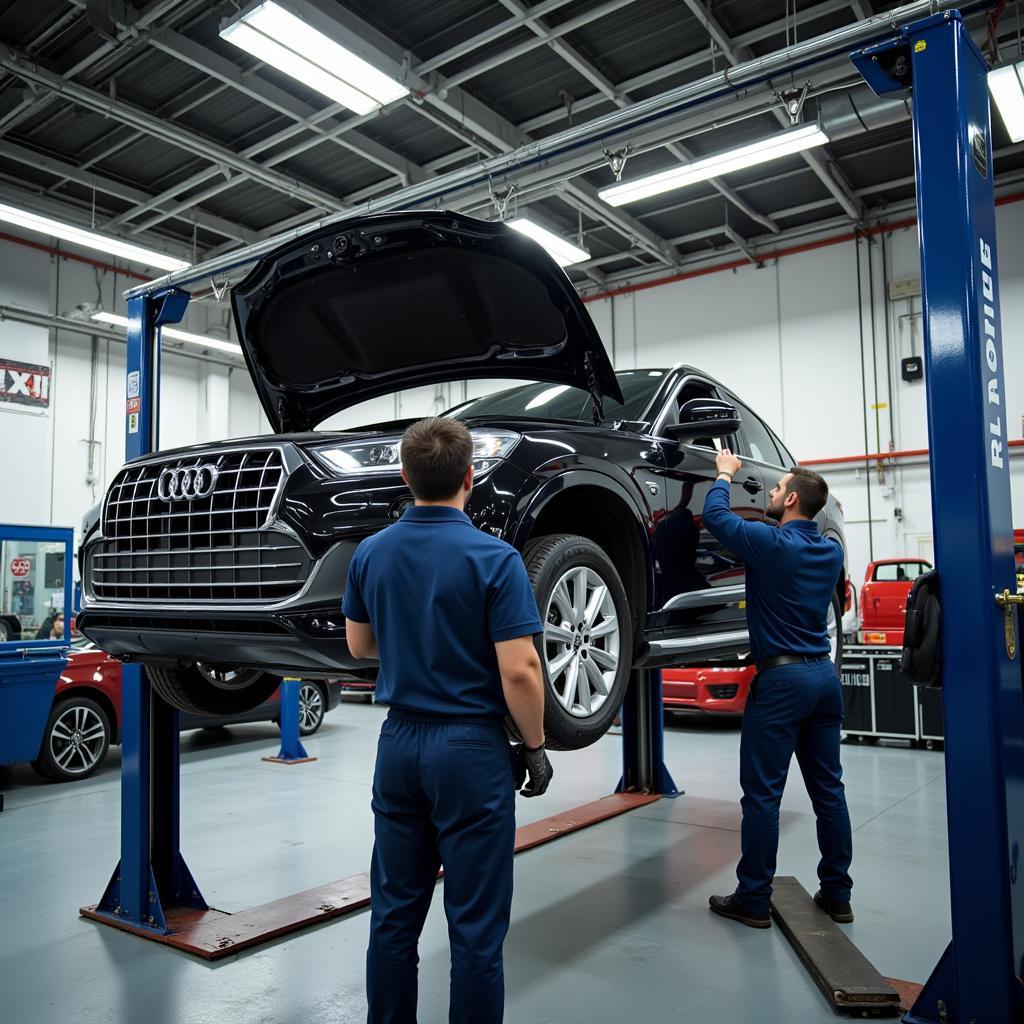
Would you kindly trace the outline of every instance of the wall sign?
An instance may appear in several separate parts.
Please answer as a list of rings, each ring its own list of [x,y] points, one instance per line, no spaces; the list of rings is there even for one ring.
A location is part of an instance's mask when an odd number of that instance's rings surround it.
[[[11,562],[11,570],[12,576],[19,578],[26,577],[30,574],[32,566],[31,560],[26,557],[14,557]]]
[[[26,363],[0,357],[0,402],[38,408],[48,408],[49,404],[51,370],[49,366]]]

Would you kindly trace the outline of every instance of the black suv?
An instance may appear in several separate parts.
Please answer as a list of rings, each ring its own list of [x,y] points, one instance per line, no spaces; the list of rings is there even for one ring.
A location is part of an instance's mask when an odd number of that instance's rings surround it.
[[[477,527],[505,539],[523,553],[546,629],[540,644],[547,686],[546,732],[553,747],[580,748],[602,736],[617,713],[632,668],[741,657],[747,652],[743,565],[701,526],[702,503],[714,478],[715,443],[729,443],[745,460],[733,486],[733,509],[754,521],[764,518],[767,493],[794,460],[771,430],[731,392],[699,371],[683,366],[614,372],[589,316],[568,278],[538,245],[503,226],[445,212],[371,215],[287,244],[260,261],[232,293],[234,313],[247,364],[275,435],[150,454],[123,467],[87,529],[80,555],[84,594],[78,628],[107,652],[146,664],[156,691],[189,712],[239,710],[265,700],[279,675],[326,676],[374,668],[348,654],[340,605],[349,560],[360,540],[397,520],[413,499],[400,478],[398,441],[408,421],[375,422],[359,429],[315,433],[314,427],[341,410],[415,386],[490,378],[533,381],[464,402],[445,414],[465,421],[475,440],[476,485],[467,510]],[[822,531],[843,541],[841,510],[833,498],[818,518]],[[839,622],[846,575],[836,581],[833,627]]]

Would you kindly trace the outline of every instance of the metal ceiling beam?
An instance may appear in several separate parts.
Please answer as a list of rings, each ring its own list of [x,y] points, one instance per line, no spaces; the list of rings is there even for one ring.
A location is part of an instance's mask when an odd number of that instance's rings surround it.
[[[343,124],[333,118],[312,121],[320,110],[265,79],[244,73],[237,65],[206,47],[185,37],[171,28],[162,28],[146,37],[150,46],[220,81],[243,94],[292,119],[302,128],[323,136],[333,129]],[[348,129],[345,137],[333,136],[326,140],[360,156],[397,175],[407,184],[423,180],[432,175],[416,163],[354,129]]]
[[[147,201],[151,197],[140,189],[81,168],[58,159],[10,142],[0,140],[0,156],[24,165],[38,168],[46,172],[77,183],[122,200],[136,204]],[[221,217],[197,211],[194,223],[199,227],[227,238],[248,244],[256,240],[258,234],[250,229],[243,228]]]
[[[598,89],[609,100],[622,109],[634,101],[627,91],[618,89],[595,67],[572,46],[564,40],[553,37],[544,22],[536,15],[531,16],[522,6],[518,0],[499,0],[505,7],[517,15],[525,17],[527,26],[537,35],[549,43],[553,51]],[[716,177],[709,180],[710,185],[748,217],[772,231],[780,230],[776,223],[758,212],[735,192],[727,183]],[[681,144],[673,143],[666,148],[683,163],[692,159],[692,155]]]
[[[158,21],[165,15],[179,7],[195,0],[160,0],[147,11],[140,13],[131,8],[131,26],[119,34],[119,42],[131,38]],[[28,99],[0,120],[0,136],[54,101],[55,92],[48,92]],[[107,41],[77,62],[60,77],[67,82],[97,64],[100,60],[117,50],[117,44]],[[86,0],[81,0],[73,5],[84,9]]]
[[[852,193],[852,187],[834,161],[827,164],[817,152],[804,151],[800,155],[845,212],[854,221],[860,220],[863,214],[863,206]],[[725,32],[702,0],[684,0],[686,5],[698,20],[702,23],[712,39],[732,66],[741,64],[753,57],[748,48],[736,45]],[[784,128],[792,127],[788,113],[777,107],[773,114]]]
[[[314,206],[340,211],[345,208],[330,194],[282,173],[264,167],[180,125],[154,119],[152,114],[141,108],[72,82],[44,69],[18,52],[0,43],[0,65],[25,80],[58,93],[76,104],[133,127],[204,159],[219,163],[276,190],[308,202]]]

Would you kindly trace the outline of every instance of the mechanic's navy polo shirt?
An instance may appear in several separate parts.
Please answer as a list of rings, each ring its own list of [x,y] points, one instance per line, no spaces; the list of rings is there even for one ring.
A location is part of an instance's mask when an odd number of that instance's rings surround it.
[[[737,554],[746,565],[746,607],[752,654],[756,661],[782,654],[822,655],[830,652],[830,643],[827,630],[827,614],[844,560],[843,549],[837,541],[822,536],[815,522],[807,520],[791,521],[780,527],[745,520],[731,512],[729,502],[729,484],[719,479],[708,492],[703,513],[704,525],[720,543]]]
[[[438,714],[503,716],[507,714],[494,643],[542,632],[537,606],[523,560],[511,545],[476,528],[464,512],[448,506],[410,506],[399,521],[359,544],[350,564],[342,609],[348,619],[372,624],[381,659],[375,694],[377,701],[407,710]]]

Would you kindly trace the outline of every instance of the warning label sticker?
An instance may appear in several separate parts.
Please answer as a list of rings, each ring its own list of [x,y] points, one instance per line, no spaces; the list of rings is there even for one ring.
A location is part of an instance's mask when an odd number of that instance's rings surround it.
[[[141,400],[138,396],[134,398],[129,398],[126,403],[126,414],[139,413],[141,410]]]
[[[134,434],[139,432],[139,413],[132,413],[128,415],[128,433]]]
[[[126,397],[129,399],[140,396],[140,371],[132,371],[127,374]]]

